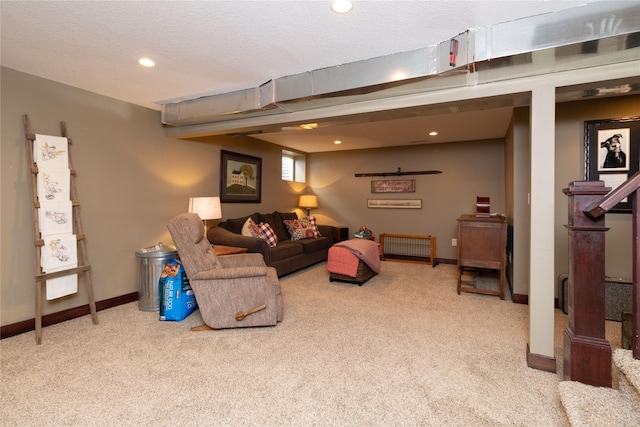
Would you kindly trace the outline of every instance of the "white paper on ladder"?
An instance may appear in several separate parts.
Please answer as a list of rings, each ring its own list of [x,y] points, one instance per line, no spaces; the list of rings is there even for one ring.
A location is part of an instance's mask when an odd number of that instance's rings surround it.
[[[63,201],[70,200],[70,169],[60,169],[40,168],[37,177],[37,188],[39,201]]]
[[[63,234],[73,234],[73,220],[72,201],[40,201],[40,207],[38,211],[38,218],[41,236],[47,236]]]
[[[34,160],[38,167],[65,169],[69,169],[68,154],[68,138],[53,136],[36,134],[36,138],[34,141]]]

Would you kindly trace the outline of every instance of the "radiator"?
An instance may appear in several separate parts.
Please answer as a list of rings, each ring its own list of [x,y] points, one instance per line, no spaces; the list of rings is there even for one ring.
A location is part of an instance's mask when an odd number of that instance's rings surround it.
[[[395,234],[384,233],[380,235],[380,242],[383,261],[393,261],[432,264],[434,268],[437,264],[436,251],[436,236]]]

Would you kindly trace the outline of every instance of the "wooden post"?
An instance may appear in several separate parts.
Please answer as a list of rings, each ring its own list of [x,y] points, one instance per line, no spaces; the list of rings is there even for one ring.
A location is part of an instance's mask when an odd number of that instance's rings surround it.
[[[603,198],[611,190],[601,181],[575,181],[562,191],[569,196],[569,222],[567,226],[569,235],[569,265],[568,304],[569,324],[564,333],[564,379],[601,387],[612,387],[611,345],[605,338],[605,238],[604,215],[594,219],[587,216],[583,211]]]
[[[633,243],[632,250],[633,268],[632,313],[632,349],[633,359],[640,360],[640,260],[639,262],[640,254],[640,190],[636,189],[634,193],[630,196],[632,201],[632,219],[633,223],[632,228]]]

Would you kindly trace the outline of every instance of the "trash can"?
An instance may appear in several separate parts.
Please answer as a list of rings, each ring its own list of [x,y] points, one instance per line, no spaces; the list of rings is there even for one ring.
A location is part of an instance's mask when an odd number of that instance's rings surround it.
[[[137,280],[138,292],[138,302],[139,310],[144,311],[159,311],[159,280],[166,263],[178,255],[175,247],[166,245],[159,244],[153,247],[141,249],[136,252],[138,268],[138,276]]]

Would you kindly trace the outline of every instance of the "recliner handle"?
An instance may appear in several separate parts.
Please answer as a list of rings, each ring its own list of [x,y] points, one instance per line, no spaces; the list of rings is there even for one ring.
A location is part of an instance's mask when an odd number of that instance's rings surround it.
[[[241,311],[236,313],[236,319],[237,321],[241,321],[246,317],[250,315],[260,311],[266,309],[267,306],[268,305],[264,304],[244,312]]]

